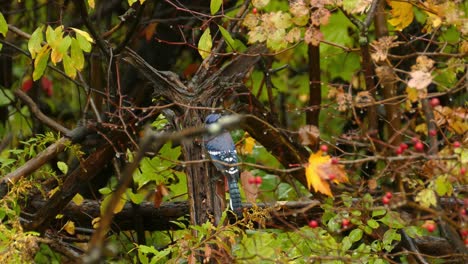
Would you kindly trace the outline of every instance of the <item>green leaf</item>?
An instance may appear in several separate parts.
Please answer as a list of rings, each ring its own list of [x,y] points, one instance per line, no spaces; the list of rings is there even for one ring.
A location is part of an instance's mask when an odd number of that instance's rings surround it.
[[[358,228],[359,229],[355,229],[351,231],[348,237],[349,237],[349,238],[352,242],[356,242],[361,240],[363,235],[363,231],[362,230]]]
[[[181,153],[181,149],[180,146],[173,148],[171,143],[166,143],[160,150],[159,152],[162,158],[163,157],[165,159],[175,161],[177,160]]]
[[[99,189],[99,193],[104,194],[102,195],[106,195],[112,192],[112,189],[108,187],[104,187],[104,188]]]
[[[84,37],[78,34],[76,36],[76,40],[77,40],[82,50],[86,52],[90,52],[92,47],[90,42]]]
[[[358,210],[352,210],[351,213],[353,216],[361,216],[362,214],[362,212]]]
[[[368,226],[364,226],[363,229],[366,234],[371,235],[373,232],[372,228]]]
[[[341,250],[343,251],[347,251],[351,248],[352,244],[352,242],[350,238],[348,237],[344,237],[341,243]]]
[[[450,195],[451,195],[453,191],[453,187],[451,183],[448,179],[448,175],[441,175],[435,180],[434,185],[435,190],[439,196]]]
[[[418,237],[419,236],[423,236],[424,233],[422,228],[421,227],[413,226],[408,226],[410,227],[405,227],[404,230],[409,237],[414,238]]]
[[[45,45],[37,55],[34,62],[33,81],[36,81],[43,75],[48,63],[50,52],[48,45]]]
[[[133,193],[133,192],[129,187],[126,192],[127,195],[131,201],[135,204],[141,204],[145,198],[145,194],[141,193]]]
[[[228,31],[221,26],[219,24],[218,26],[222,35],[226,42],[228,46],[234,49],[235,45],[235,41],[234,40]]]
[[[374,219],[370,219],[367,221],[367,225],[373,229],[375,229],[379,227],[379,223],[375,220]]]
[[[1,164],[0,168],[4,168],[16,162],[16,160],[14,159],[0,157],[0,164]]]
[[[213,15],[218,12],[222,4],[222,0],[211,0],[210,7],[211,14]]]
[[[397,228],[397,229],[405,227],[405,222],[402,220],[397,212],[389,211],[385,216],[378,220],[379,221],[384,224],[391,228]]]
[[[177,226],[181,229],[186,229],[187,227],[184,223],[176,221],[168,221],[171,223]]]
[[[57,36],[56,37],[56,32],[53,30],[51,26],[47,26],[46,33],[46,40],[48,44],[49,42],[49,45],[53,44],[56,40]]]
[[[373,211],[372,212],[372,216],[373,218],[376,217],[380,216],[385,215],[387,211],[384,209],[378,209]]]
[[[43,36],[42,31],[43,29],[44,28],[40,27],[33,32],[28,42],[28,49],[31,54],[31,56],[33,59],[35,58],[37,53],[41,50],[42,46]]]
[[[341,197],[342,200],[344,205],[349,208],[352,206],[353,201],[353,197],[347,193],[343,193]]]
[[[71,50],[70,55],[71,53],[71,59],[74,67],[79,71],[80,71],[83,69],[84,65],[84,58],[82,50],[80,47],[79,43],[76,39],[72,39],[71,42]]]
[[[208,26],[200,38],[198,45],[198,49],[199,53],[203,59],[207,58],[210,54],[212,46],[212,40],[210,30]]]
[[[8,25],[2,13],[0,11],[0,34],[1,34],[6,37],[6,34],[8,30]]]
[[[362,200],[362,204],[363,203],[366,209],[368,209],[372,208],[373,204],[373,198],[371,194],[367,193],[363,196]]]
[[[73,62],[69,55],[64,55],[63,60],[63,64],[65,72],[70,78],[74,79],[76,76],[76,70],[73,64]]]
[[[390,252],[394,247],[396,243],[394,244],[393,242],[402,240],[401,239],[401,235],[394,229],[388,229],[384,234],[382,241],[384,249],[388,252]]]
[[[0,92],[0,106],[10,105],[9,104],[13,101],[10,99],[14,98],[14,96],[10,89],[4,89],[2,88]],[[0,158],[0,163],[2,160],[0,156]]]
[[[68,166],[65,162],[59,161],[57,162],[57,166],[59,169],[63,174],[67,174],[68,170]]]
[[[154,255],[158,254],[158,250],[157,250],[153,247],[148,246],[144,245],[138,245],[138,250],[142,252],[142,253],[149,254],[156,254]]]
[[[70,46],[72,40],[70,36],[67,36],[61,40],[57,47],[57,50],[62,53],[66,53],[66,52]]]

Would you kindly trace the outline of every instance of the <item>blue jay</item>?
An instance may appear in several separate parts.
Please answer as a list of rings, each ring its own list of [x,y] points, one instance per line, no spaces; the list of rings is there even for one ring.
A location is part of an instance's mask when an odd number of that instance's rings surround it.
[[[238,163],[238,157],[233,140],[230,134],[227,130],[223,130],[223,132],[216,136],[212,136],[208,135],[204,137],[205,146],[208,153],[215,166],[227,179],[230,197],[230,208],[239,216],[241,216],[242,206],[239,188],[237,183],[239,179],[239,170],[238,166],[230,166],[228,165]],[[221,114],[209,114],[205,120],[205,124],[208,125],[215,123],[221,118]]]

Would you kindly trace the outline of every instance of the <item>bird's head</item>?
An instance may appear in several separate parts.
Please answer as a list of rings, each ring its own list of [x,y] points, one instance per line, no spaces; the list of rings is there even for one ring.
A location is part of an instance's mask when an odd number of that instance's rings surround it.
[[[205,124],[212,124],[217,122],[221,117],[221,115],[220,114],[212,113],[214,114],[209,114],[205,119]]]

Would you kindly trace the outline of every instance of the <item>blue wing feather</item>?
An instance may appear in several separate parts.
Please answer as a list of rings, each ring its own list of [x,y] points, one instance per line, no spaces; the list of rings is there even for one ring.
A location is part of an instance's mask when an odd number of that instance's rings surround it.
[[[242,206],[239,188],[237,184],[239,177],[239,169],[237,165],[232,165],[238,163],[238,157],[233,140],[229,132],[226,131],[216,136],[205,136],[204,139],[206,149],[216,168],[227,178],[230,196],[230,206],[232,210],[236,212],[237,215],[241,216]],[[205,122],[207,125],[212,124],[218,121],[221,115],[217,114],[211,114],[206,117]]]

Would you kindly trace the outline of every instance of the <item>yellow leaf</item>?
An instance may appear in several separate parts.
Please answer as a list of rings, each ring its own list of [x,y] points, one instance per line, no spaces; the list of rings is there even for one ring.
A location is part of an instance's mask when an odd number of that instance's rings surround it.
[[[73,62],[71,58],[66,53],[63,57],[63,65],[65,72],[69,77],[73,79],[75,78],[77,73],[76,74],[76,69],[73,65]]]
[[[68,234],[73,235],[75,234],[75,225],[73,221],[67,221],[63,228]]]
[[[255,145],[255,139],[254,139],[247,134],[245,140],[242,150],[244,154],[251,154]]]
[[[203,59],[207,58],[210,54],[212,46],[212,40],[210,30],[210,28],[206,28],[199,40],[198,45],[199,53]]]
[[[410,25],[414,18],[413,7],[411,3],[402,1],[401,0],[397,1],[395,1],[387,0],[387,2],[391,7],[392,8],[391,12],[391,16],[392,18],[388,20],[389,24],[390,24],[400,31],[404,29],[409,25]]]
[[[92,225],[94,229],[97,229],[99,227],[100,221],[100,217],[97,217],[92,220]]]
[[[316,153],[312,154],[309,158],[309,162],[306,168],[306,177],[309,190],[312,186],[316,192],[320,192],[327,195],[332,197],[333,195],[330,188],[329,181],[337,183],[341,183],[348,182],[348,179],[346,173],[341,165],[331,163],[331,157],[328,155],[323,155],[321,150]]]
[[[94,41],[90,34],[82,30],[75,28],[71,27],[71,29],[75,31],[78,34],[82,36],[89,42],[94,43]]]
[[[93,0],[88,0],[88,4],[90,8],[94,9],[95,7],[95,1]]]
[[[37,54],[34,63],[33,80],[35,81],[39,79],[43,74],[47,66],[47,63],[49,59],[50,49],[48,45],[44,45],[41,49]]]
[[[449,125],[448,128],[453,131],[457,134],[462,135],[466,133],[467,130],[468,132],[468,123],[463,121],[464,120],[450,119],[448,121]]]
[[[409,87],[406,88],[407,97],[410,102],[417,102],[419,98],[418,96],[418,92],[417,89]]]
[[[61,61],[63,57],[63,53],[59,52],[58,49],[53,49],[51,53],[51,54],[50,58],[52,63],[55,65],[56,65],[56,63]]]
[[[78,192],[73,198],[72,200],[75,204],[79,206],[80,205],[83,203],[84,199]]]
[[[125,199],[121,197],[118,202],[113,209],[113,213],[116,214],[122,211],[126,202],[126,199]],[[100,208],[101,214],[104,214],[107,207],[108,207],[109,203],[112,198],[113,195],[109,195],[105,197],[101,204]]]
[[[427,125],[424,123],[422,123],[418,125],[415,128],[415,132],[423,134],[426,134],[426,136],[428,131],[427,129]]]
[[[415,201],[419,203],[421,206],[429,208],[429,207],[438,205],[437,204],[437,201],[436,196],[434,191],[430,189],[424,189],[417,194],[415,198]]]
[[[51,198],[59,189],[60,191],[60,187],[57,187],[53,189],[48,192],[48,197]]]

